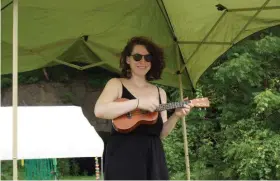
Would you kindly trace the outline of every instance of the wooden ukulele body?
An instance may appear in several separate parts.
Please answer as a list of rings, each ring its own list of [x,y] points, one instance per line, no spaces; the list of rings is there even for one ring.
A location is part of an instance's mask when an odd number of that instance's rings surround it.
[[[123,133],[127,133],[130,132],[135,129],[138,125],[143,124],[155,124],[158,117],[158,112],[149,112],[138,109],[136,109],[128,113],[118,117],[112,120],[114,128],[119,132]],[[121,98],[119,99],[118,99],[114,102],[120,102],[126,101],[130,100],[125,98]]]
[[[138,125],[143,124],[155,124],[158,117],[158,114],[162,111],[166,110],[179,108],[183,108],[185,104],[187,104],[192,103],[194,107],[198,107],[200,108],[204,107],[209,107],[209,102],[208,98],[198,98],[190,100],[186,100],[179,102],[173,102],[159,105],[155,112],[144,111],[139,109],[136,109],[126,114],[120,116],[112,120],[113,126],[118,132],[120,132],[125,133],[130,132],[135,129]],[[116,100],[114,101],[116,102],[120,102],[126,101],[130,100],[125,98],[121,98]]]

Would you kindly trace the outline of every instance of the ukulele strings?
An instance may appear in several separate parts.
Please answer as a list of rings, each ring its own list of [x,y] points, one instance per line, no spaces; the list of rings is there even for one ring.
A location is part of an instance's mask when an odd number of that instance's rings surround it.
[[[132,113],[128,113],[125,115],[130,115],[134,116],[135,115],[148,114],[149,112],[136,111]],[[151,111],[150,113],[152,113]]]
[[[137,110],[135,111],[131,112],[133,113],[130,112],[125,115],[128,115],[135,116],[136,115],[147,114],[152,113],[154,112],[142,111]],[[155,112],[157,112],[156,110]]]

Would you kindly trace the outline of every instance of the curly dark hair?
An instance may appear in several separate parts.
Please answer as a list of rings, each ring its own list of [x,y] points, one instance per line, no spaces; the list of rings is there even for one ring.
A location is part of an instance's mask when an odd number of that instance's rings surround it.
[[[151,67],[149,71],[146,75],[146,79],[149,81],[161,79],[161,75],[163,70],[165,67],[164,56],[163,49],[154,43],[149,39],[146,37],[140,36],[138,37],[132,37],[128,42],[121,53],[120,62],[120,68],[122,69],[121,74],[122,72],[122,77],[129,78],[131,78],[131,74],[130,67],[126,62],[127,55],[128,56],[130,56],[135,45],[143,45],[152,56]]]

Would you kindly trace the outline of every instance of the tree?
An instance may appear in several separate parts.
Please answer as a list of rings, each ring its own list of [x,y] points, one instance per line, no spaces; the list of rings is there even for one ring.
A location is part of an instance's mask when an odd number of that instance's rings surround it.
[[[194,111],[191,115],[187,117],[191,174],[191,179],[280,179],[280,173],[280,95],[280,37],[269,33],[272,31],[264,31],[244,41],[233,47],[205,72],[199,83],[197,96],[202,96],[209,97],[211,101],[211,108],[208,109],[206,115],[202,112]],[[168,164],[171,176],[175,179],[183,179],[185,169],[183,143],[180,121],[176,128],[164,142]],[[168,94],[173,95],[177,94],[178,90],[168,89]]]

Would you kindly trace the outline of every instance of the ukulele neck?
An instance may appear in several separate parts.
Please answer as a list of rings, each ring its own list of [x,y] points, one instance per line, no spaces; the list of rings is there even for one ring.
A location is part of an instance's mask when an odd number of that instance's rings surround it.
[[[159,105],[159,107],[155,110],[159,112],[161,111],[173,109],[179,108],[183,108],[185,103],[186,104],[190,103],[190,101],[189,101],[184,101],[180,102],[175,102],[164,104]]]

